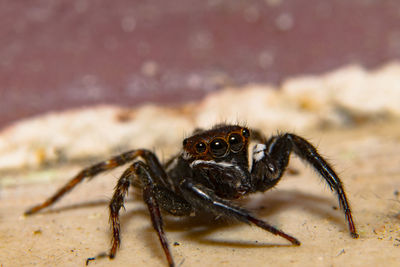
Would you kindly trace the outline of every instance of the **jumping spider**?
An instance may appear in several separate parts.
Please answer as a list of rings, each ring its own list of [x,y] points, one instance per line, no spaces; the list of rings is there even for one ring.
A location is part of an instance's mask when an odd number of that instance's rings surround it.
[[[259,131],[236,125],[227,125],[223,124],[216,126],[209,130],[196,130],[192,136],[183,140],[183,150],[163,165],[152,151],[144,149],[132,150],[84,169],[50,198],[41,204],[26,211],[26,216],[35,213],[51,205],[72,189],[80,182],[86,178],[90,179],[99,173],[113,169],[129,162],[133,162],[123,173],[119,179],[109,206],[110,212],[110,222],[113,233],[112,238],[112,245],[108,256],[113,259],[120,244],[120,230],[119,211],[123,206],[128,190],[131,185],[142,190],[143,199],[148,208],[153,226],[157,233],[166,256],[169,266],[174,266],[174,262],[163,227],[161,210],[176,216],[188,216],[197,211],[209,212],[219,216],[234,218],[240,221],[254,224],[263,229],[288,240],[294,245],[301,245],[298,240],[264,221],[255,217],[247,210],[233,203],[232,200],[240,198],[251,193],[267,191],[279,182],[288,164],[290,155],[292,151],[312,166],[327,182],[331,190],[336,193],[341,207],[343,208],[351,236],[356,239],[358,236],[347,199],[340,179],[330,166],[318,153],[315,147],[301,137],[290,133],[277,134],[268,139]],[[253,149],[249,165],[249,146],[250,140],[256,143]]]

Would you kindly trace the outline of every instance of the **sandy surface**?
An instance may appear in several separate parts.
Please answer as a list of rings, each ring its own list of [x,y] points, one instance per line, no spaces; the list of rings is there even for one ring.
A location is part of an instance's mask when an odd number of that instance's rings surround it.
[[[328,157],[340,174],[347,190],[360,236],[358,240],[351,238],[335,197],[317,175],[296,158],[291,161],[291,168],[297,170],[299,174],[287,174],[276,188],[264,194],[254,195],[245,205],[257,215],[296,237],[303,243],[300,247],[292,247],[285,241],[257,228],[238,223],[228,223],[216,221],[206,222],[201,219],[178,219],[165,216],[165,227],[177,266],[355,266],[399,266],[400,244],[400,198],[398,192],[400,188],[400,123],[392,121],[365,125],[357,128],[300,133],[318,145],[320,152]],[[37,171],[11,172],[2,175],[15,180],[14,184],[4,185],[0,193],[1,200],[0,227],[0,263],[2,267],[17,266],[84,266],[86,259],[109,249],[110,241],[107,204],[121,169],[100,176],[89,183],[84,183],[50,209],[37,215],[25,218],[22,214],[27,207],[42,201],[63,184],[87,163],[52,168],[45,168]],[[152,229],[148,215],[142,202],[131,198],[122,214],[122,245],[115,260],[102,259],[90,262],[90,266],[165,266],[166,262],[157,237]]]

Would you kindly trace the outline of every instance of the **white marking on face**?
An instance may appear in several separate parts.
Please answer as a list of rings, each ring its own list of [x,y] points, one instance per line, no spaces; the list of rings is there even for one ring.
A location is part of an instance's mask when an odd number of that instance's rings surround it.
[[[265,155],[266,145],[264,144],[257,144],[254,149],[253,154],[253,159],[257,162],[263,159]]]
[[[227,162],[216,162],[213,160],[205,161],[207,160],[196,160],[192,162],[190,166],[193,167],[200,164],[213,165],[217,165],[223,167],[237,167],[231,163]]]
[[[220,162],[216,163],[215,161],[215,164],[223,167],[236,167],[238,166],[231,164],[233,163],[225,162]]]
[[[190,164],[191,168],[195,167],[196,165],[203,164],[211,166],[214,165],[225,168],[233,168],[237,171],[243,176],[245,176],[244,172],[239,166],[229,162],[216,162],[213,160],[207,160],[209,161],[203,160],[195,160]]]

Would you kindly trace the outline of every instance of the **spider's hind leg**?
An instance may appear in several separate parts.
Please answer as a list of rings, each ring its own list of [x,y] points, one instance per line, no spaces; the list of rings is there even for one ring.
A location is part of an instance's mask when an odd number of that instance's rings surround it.
[[[145,150],[132,150],[119,155],[112,158],[108,160],[95,164],[89,167],[82,170],[52,196],[44,202],[29,209],[25,213],[25,215],[30,215],[35,213],[53,204],[57,201],[63,196],[74,188],[78,184],[85,179],[90,179],[99,174],[106,171],[111,170],[115,168],[123,165],[131,161],[140,156],[145,155],[152,152]]]

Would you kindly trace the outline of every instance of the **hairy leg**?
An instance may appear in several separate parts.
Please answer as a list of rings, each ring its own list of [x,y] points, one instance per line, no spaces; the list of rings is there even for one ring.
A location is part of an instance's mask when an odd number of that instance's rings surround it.
[[[140,149],[136,150],[129,151],[105,161],[95,164],[89,167],[82,170],[52,196],[42,203],[29,209],[25,213],[25,215],[30,215],[35,213],[53,204],[68,192],[72,190],[76,185],[85,179],[90,179],[99,174],[106,171],[111,170],[115,168],[123,165],[134,160],[138,157],[142,157],[149,165],[154,166],[153,168],[158,175],[163,178],[167,175],[161,170],[163,169],[153,153],[147,150]]]
[[[300,241],[293,237],[276,228],[264,221],[257,218],[250,214],[250,212],[243,208],[235,206],[231,201],[221,198],[215,195],[213,191],[205,187],[200,184],[193,184],[192,182],[184,181],[181,185],[181,189],[186,200],[190,203],[195,207],[199,209],[203,209],[207,211],[210,211],[217,215],[223,215],[229,218],[235,218],[243,222],[248,223],[252,223],[265,230],[275,235],[278,235],[288,240],[294,245],[300,245]]]
[[[122,175],[118,182],[113,196],[109,206],[110,208],[110,222],[113,233],[112,240],[112,246],[110,250],[109,257],[114,258],[117,250],[120,245],[120,231],[119,210],[123,207],[125,198],[129,188],[137,178],[138,179],[142,188],[143,195],[143,199],[147,206],[149,211],[153,227],[157,233],[168,262],[170,266],[174,266],[174,262],[169,247],[167,238],[163,229],[163,222],[160,210],[161,209],[165,210],[174,215],[180,216],[189,215],[192,211],[192,207],[182,198],[166,187],[157,183],[157,179],[153,170],[150,166],[140,161],[131,165]]]
[[[315,147],[302,137],[288,133],[287,132],[286,134],[274,136],[268,140],[265,144],[259,144],[256,148],[253,155],[253,160],[252,179],[260,184],[260,177],[262,177],[262,181],[265,185],[259,185],[259,190],[264,191],[272,187],[278,183],[289,162],[290,153],[293,151],[299,156],[313,167],[326,181],[330,187],[331,190],[337,194],[340,206],[343,208],[351,235],[353,238],[357,238],[358,236],[353,220],[349,203],[348,202],[341,180],[331,167],[322,156],[320,156]]]

